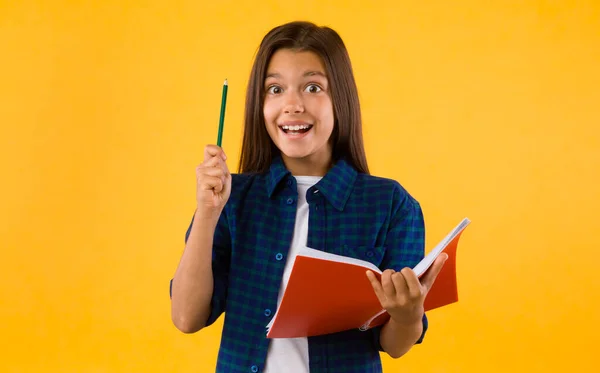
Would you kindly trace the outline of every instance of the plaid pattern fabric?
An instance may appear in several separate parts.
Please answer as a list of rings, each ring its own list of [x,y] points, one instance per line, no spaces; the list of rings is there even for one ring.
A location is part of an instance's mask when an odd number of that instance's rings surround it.
[[[266,326],[276,311],[278,295],[287,255],[295,224],[297,189],[295,179],[284,166],[281,158],[277,158],[266,174],[233,174],[232,192],[219,221],[214,238],[213,263],[214,285],[211,313],[207,325],[214,323],[224,311],[224,324],[216,372],[261,372],[265,361],[269,341],[266,337]],[[424,257],[424,222],[420,205],[395,181],[359,173],[342,159],[315,185],[308,190],[309,226],[307,246],[331,253],[354,257],[372,262],[383,270],[390,268],[398,271],[405,267],[413,267]],[[326,373],[381,372],[379,327],[364,332],[355,330],[308,338],[310,373]],[[424,331],[417,343],[421,343],[427,327],[427,318],[423,317]],[[186,241],[191,227],[191,223],[186,234]]]

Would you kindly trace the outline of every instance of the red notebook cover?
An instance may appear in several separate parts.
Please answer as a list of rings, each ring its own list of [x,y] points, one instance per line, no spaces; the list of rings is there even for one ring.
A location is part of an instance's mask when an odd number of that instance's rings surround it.
[[[382,272],[369,262],[326,253],[305,247],[297,256],[285,291],[280,305],[272,321],[267,328],[267,338],[289,338],[313,336],[338,332],[351,329],[367,329],[386,323],[390,316],[382,308],[366,275],[367,269],[371,269],[380,281]],[[448,258],[427,296],[424,303],[425,311],[444,306],[458,301],[456,274],[456,252],[458,243],[463,230],[470,221],[465,219],[413,269],[420,278],[425,273],[441,251],[448,253]]]

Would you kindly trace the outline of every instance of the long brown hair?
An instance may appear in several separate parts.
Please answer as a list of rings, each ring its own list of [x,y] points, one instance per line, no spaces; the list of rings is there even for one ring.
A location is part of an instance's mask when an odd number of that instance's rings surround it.
[[[334,127],[331,138],[332,148],[332,158],[334,162],[343,158],[360,172],[369,173],[363,142],[361,112],[357,89],[348,52],[341,38],[337,32],[328,27],[320,27],[312,23],[298,21],[284,24],[274,28],[266,34],[259,47],[251,72],[246,95],[244,132],[238,172],[264,172],[268,170],[273,159],[279,152],[267,132],[263,116],[264,94],[264,83],[268,65],[273,54],[279,49],[285,48],[300,51],[311,51],[319,55],[325,65],[334,113]]]

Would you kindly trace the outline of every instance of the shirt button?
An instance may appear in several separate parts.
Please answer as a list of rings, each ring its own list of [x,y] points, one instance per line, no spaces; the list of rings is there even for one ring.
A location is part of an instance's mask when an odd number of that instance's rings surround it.
[[[268,317],[269,316],[271,315],[271,310],[269,309],[265,309],[264,314],[264,315]]]
[[[255,365],[254,364],[251,368],[251,371],[255,373],[258,372],[258,367]]]
[[[275,257],[276,257],[276,260],[281,261],[283,258],[283,254],[281,253],[277,253]]]
[[[288,198],[287,201],[286,201],[288,205],[291,205],[292,204],[294,200],[292,198]]]
[[[292,180],[287,180],[287,185],[290,186],[292,185]]]
[[[373,251],[370,250],[366,252],[367,257],[373,257],[374,254]]]

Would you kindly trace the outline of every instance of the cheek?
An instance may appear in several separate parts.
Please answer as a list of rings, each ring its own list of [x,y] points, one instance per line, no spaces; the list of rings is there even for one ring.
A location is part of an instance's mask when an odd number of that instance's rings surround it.
[[[276,114],[276,112],[273,104],[267,101],[265,101],[265,103],[263,107],[263,114],[266,123],[270,123],[274,121],[276,118],[275,112]]]
[[[323,104],[321,116],[322,117],[324,122],[326,122],[328,130],[331,131],[333,130],[334,122],[334,116],[332,103],[329,100],[324,106]]]
[[[275,136],[277,132],[274,127],[273,124],[276,120],[277,119],[275,110],[274,109],[272,104],[270,105],[265,100],[265,103],[263,107],[263,112],[264,122],[267,132],[273,141],[275,138]]]

